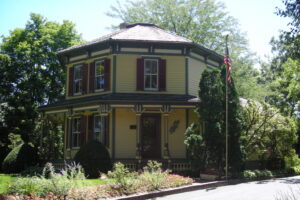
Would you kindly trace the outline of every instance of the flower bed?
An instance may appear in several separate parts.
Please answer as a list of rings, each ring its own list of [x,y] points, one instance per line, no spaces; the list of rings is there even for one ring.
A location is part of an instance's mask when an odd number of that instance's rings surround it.
[[[114,197],[158,190],[168,188],[172,188],[184,185],[193,184],[193,179],[169,173],[169,171],[162,171],[160,167],[162,165],[156,162],[150,161],[147,167],[146,166],[142,172],[129,172],[129,170],[125,168],[123,164],[119,163],[116,164],[113,171],[101,176],[106,176],[104,185],[86,186],[80,184],[82,180],[78,180],[77,172],[82,178],[82,172],[78,170],[72,174],[76,176],[69,177],[70,173],[60,174],[51,173],[50,178],[40,177],[30,177],[17,179],[11,186],[9,190],[10,195],[1,198],[6,199],[23,199],[38,200],[45,199],[49,200],[56,199],[68,199],[72,200],[89,199],[105,199]]]

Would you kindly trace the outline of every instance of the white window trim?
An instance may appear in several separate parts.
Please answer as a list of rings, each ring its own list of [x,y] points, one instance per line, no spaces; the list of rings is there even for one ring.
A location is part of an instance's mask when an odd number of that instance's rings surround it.
[[[103,88],[97,89],[96,88],[97,84],[96,79],[97,81],[97,77],[99,77],[103,76],[104,83],[105,85],[105,81],[104,72],[103,75],[97,76],[97,63],[104,63],[104,60],[98,60],[100,61],[96,61],[95,64],[95,73],[94,71],[95,75],[94,82],[95,88],[95,92],[103,92],[104,90],[104,86],[103,84]],[[103,65],[104,67],[104,64]]]
[[[72,139],[71,143],[72,145],[72,149],[79,149],[80,147],[80,123],[82,123],[80,117],[75,117],[77,118],[73,118],[72,121],[72,134],[71,132]],[[74,123],[75,121],[73,120],[78,119],[80,120],[79,126],[79,130],[78,130],[75,132],[74,129]],[[74,139],[73,141],[74,134],[78,135],[77,136],[77,138],[78,146],[74,146]]]
[[[159,84],[158,86],[159,82],[159,66],[158,59],[144,59],[144,90],[147,91],[158,91],[159,89]],[[157,74],[156,72],[157,77],[156,82],[157,88],[147,88],[146,85],[146,81],[145,76],[146,76],[145,72],[146,70],[145,71],[146,67],[146,61],[155,61],[157,64]],[[154,75],[156,74],[154,74],[147,74],[151,76]]]
[[[82,88],[83,90],[82,86],[83,78],[82,76],[80,79],[75,79],[75,68],[79,68],[80,67],[82,71],[83,69],[83,65],[77,65],[75,66],[74,67],[73,82],[73,91],[74,91],[73,95],[75,96],[82,95]],[[76,87],[76,83],[77,81],[81,81],[81,91],[76,93],[75,91]]]

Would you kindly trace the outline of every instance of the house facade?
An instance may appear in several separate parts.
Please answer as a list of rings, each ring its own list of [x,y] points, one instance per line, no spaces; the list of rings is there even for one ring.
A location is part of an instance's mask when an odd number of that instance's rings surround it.
[[[39,107],[45,118],[52,119],[60,119],[64,126],[64,159],[72,159],[80,147],[88,140],[95,139],[105,144],[113,161],[122,161],[132,168],[136,168],[145,160],[159,160],[171,166],[175,171],[190,167],[186,161],[185,130],[191,123],[197,120],[197,115],[194,111],[195,104],[200,101],[197,97],[200,78],[202,71],[206,68],[220,67],[223,57],[214,52],[196,44],[185,38],[166,31],[152,24],[121,24],[120,30],[111,34],[104,36],[93,41],[71,47],[57,53],[67,69],[66,94],[65,100],[52,104]]]

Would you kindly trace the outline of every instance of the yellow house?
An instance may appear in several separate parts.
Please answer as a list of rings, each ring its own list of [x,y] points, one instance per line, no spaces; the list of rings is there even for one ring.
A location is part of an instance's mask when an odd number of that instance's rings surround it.
[[[72,159],[82,144],[91,139],[96,139],[105,144],[113,161],[122,161],[132,168],[137,168],[140,164],[149,159],[160,160],[175,171],[184,170],[190,167],[186,157],[186,147],[184,143],[186,128],[198,117],[194,111],[195,105],[199,100],[197,96],[199,83],[202,71],[206,68],[220,67],[222,60],[222,56],[197,44],[190,40],[166,31],[152,24],[124,24],[120,24],[120,30],[89,42],[71,47],[57,53],[63,61],[67,69],[66,94],[65,100],[39,108],[47,118],[60,118],[64,123],[65,136],[64,159]]]

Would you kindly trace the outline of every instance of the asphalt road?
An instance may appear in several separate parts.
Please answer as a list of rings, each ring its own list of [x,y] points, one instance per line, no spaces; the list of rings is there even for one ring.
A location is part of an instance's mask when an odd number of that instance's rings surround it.
[[[194,191],[171,195],[163,197],[156,198],[154,199],[161,200],[223,200],[296,200],[300,199],[300,176],[293,176],[295,177],[280,178],[262,181],[258,181],[225,186]]]

